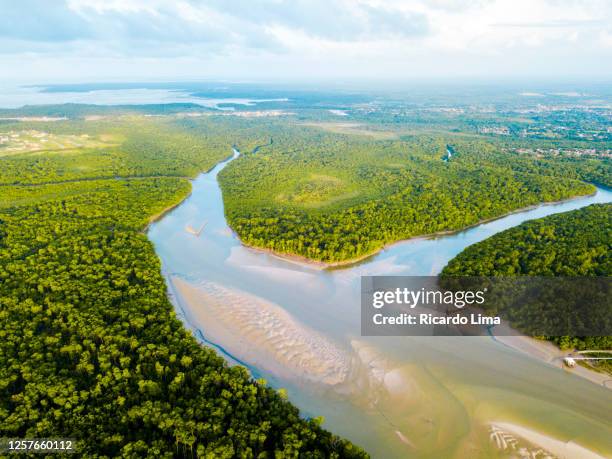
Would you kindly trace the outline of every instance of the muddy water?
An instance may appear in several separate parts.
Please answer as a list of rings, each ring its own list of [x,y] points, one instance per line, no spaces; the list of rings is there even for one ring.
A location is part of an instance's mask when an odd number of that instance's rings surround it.
[[[360,275],[428,275],[438,273],[445,264],[465,247],[524,221],[601,202],[612,202],[612,192],[599,188],[596,195],[554,205],[544,205],[444,237],[416,240],[395,244],[363,264],[331,272],[282,260],[272,255],[243,247],[226,224],[217,175],[227,162],[196,178],[190,198],[150,228],[149,236],[159,253],[178,312],[197,336],[231,360],[247,366],[256,377],[265,377],[273,386],[286,388],[291,401],[307,416],[323,415],[327,428],[356,442],[377,458],[410,457],[448,458],[515,457],[542,449],[558,457],[612,457],[612,392],[484,337],[360,337],[359,286]],[[199,228],[207,222],[199,238],[186,231],[186,227]]]

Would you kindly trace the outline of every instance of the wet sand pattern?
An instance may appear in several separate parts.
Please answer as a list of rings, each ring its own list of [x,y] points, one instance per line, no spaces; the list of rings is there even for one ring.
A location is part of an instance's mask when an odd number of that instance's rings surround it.
[[[209,341],[223,343],[226,350],[241,360],[247,361],[258,368],[265,369],[280,376],[306,380],[332,386],[345,383],[350,371],[350,355],[324,336],[299,323],[279,306],[250,294],[233,289],[229,289],[212,282],[203,282],[196,285],[192,285],[174,276],[172,280],[177,291],[185,298],[197,303],[199,307],[191,310],[195,320]]]

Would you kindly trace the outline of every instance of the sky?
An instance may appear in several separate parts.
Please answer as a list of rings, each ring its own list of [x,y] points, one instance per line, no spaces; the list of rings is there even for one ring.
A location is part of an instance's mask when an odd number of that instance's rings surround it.
[[[555,78],[595,78],[606,81],[612,80],[612,0],[0,0],[0,80],[25,82],[204,80],[224,79],[237,81],[388,80]]]

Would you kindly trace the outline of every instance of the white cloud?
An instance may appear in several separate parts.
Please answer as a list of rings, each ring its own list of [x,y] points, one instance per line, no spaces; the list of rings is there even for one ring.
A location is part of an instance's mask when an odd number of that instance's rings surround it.
[[[611,44],[612,2],[605,0],[191,0],[71,0],[52,2],[44,0],[0,0],[0,64],[19,62],[20,56],[25,63],[12,69],[15,76],[30,71],[33,64],[25,57],[34,55],[41,62],[48,58],[61,62],[87,62],[86,69],[95,68],[92,57],[100,59],[99,74],[103,76],[140,69],[190,62],[189,68],[176,70],[204,77],[230,76],[240,66],[240,74],[265,77],[266,69],[275,76],[301,76],[307,71],[320,76],[382,76],[389,75],[413,77],[441,76],[451,67],[455,75],[502,75],[572,72],[612,74]],[[116,64],[110,69],[101,66],[110,59]],[[250,62],[248,69],[240,63]]]

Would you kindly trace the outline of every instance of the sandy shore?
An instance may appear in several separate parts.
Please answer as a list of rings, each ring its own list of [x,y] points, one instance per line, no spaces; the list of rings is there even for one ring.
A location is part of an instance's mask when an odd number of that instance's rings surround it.
[[[527,457],[547,457],[537,451],[532,451],[526,446],[520,444],[520,439],[545,450],[555,456],[560,458],[593,459],[605,459],[603,456],[580,445],[571,441],[563,441],[519,425],[507,422],[495,422],[491,424],[492,437],[497,443],[498,448],[502,450],[515,450],[519,445],[531,455]]]
[[[278,305],[255,295],[210,282],[192,283],[171,275],[168,279],[170,288],[190,329],[232,360],[264,374],[305,385],[311,390],[331,390],[339,396],[357,406],[370,416],[379,416],[396,441],[408,451],[424,451],[435,450],[457,432],[456,419],[464,416],[465,406],[424,367],[413,362],[395,361],[370,343],[362,340],[353,340],[345,347],[301,323]],[[504,418],[498,414],[481,420],[481,426],[488,426],[492,441],[498,441],[504,454],[524,449],[535,454],[540,450],[545,450],[558,457],[597,459],[604,457],[592,450],[572,441],[570,437],[556,438],[527,424]],[[552,364],[561,352],[550,343],[515,336],[494,338],[501,344],[509,346]],[[435,435],[426,434],[432,429],[440,433]]]
[[[551,342],[540,340],[525,336],[493,336],[494,340],[513,349],[518,351],[577,376],[584,378],[598,385],[611,389],[612,376],[602,373],[577,365],[573,368],[566,367],[563,363],[563,358],[571,353],[563,351]]]
[[[298,321],[278,305],[251,294],[209,282],[193,284],[175,276],[171,276],[169,282],[190,329],[203,336],[206,342],[221,350],[232,360],[264,374],[308,387],[308,391],[332,393],[344,400],[348,400],[369,415],[379,419],[386,426],[389,435],[406,449],[437,446],[438,438],[414,438],[413,425],[421,426],[423,417],[433,418],[435,424],[445,426],[443,430],[453,429],[452,420],[461,410],[460,405],[442,389],[436,387],[427,371],[412,364],[391,360],[371,344],[360,340],[353,340],[345,346],[334,341]],[[442,416],[450,410],[454,416]]]
[[[339,267],[348,267],[356,264],[374,256],[384,249],[384,247],[355,258],[349,260],[334,262],[326,262],[315,260],[299,255],[289,253],[279,252],[272,249],[262,248],[245,243],[233,230],[233,235],[238,239],[243,246],[251,250],[267,254],[275,258],[302,266],[321,270]]]
[[[186,318],[210,343],[223,343],[223,348],[235,359],[248,362],[254,367],[281,377],[310,381],[330,386],[343,384],[347,381],[351,367],[351,358],[350,353],[322,335],[297,321],[280,306],[251,294],[209,282],[191,284],[173,275],[170,279],[174,290],[180,298]]]

